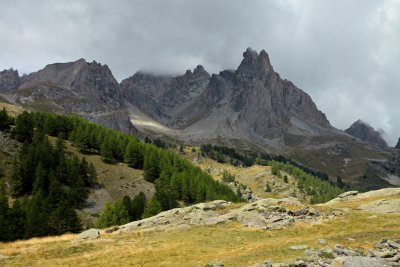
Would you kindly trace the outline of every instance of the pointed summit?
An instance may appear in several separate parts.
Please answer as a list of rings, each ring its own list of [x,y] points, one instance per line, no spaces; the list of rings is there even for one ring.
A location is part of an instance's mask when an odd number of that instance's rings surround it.
[[[194,69],[193,74],[198,75],[205,75],[209,76],[209,74],[204,68],[202,65],[199,65]]]
[[[360,119],[355,122],[347,129],[345,131],[346,133],[359,139],[370,143],[376,144],[380,146],[386,147],[387,145],[386,141],[382,138],[381,133],[377,131],[371,126],[366,122]]]
[[[269,57],[265,50],[262,50],[259,54],[251,48],[247,48],[243,55],[243,59],[238,69],[238,74],[244,78],[256,78],[254,77],[262,78],[267,76],[273,72],[273,68],[270,62]]]

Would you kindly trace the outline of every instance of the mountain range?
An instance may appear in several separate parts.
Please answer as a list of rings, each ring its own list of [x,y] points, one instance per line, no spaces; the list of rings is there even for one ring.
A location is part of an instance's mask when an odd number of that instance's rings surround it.
[[[315,170],[326,173],[334,183],[340,176],[342,181],[351,186],[368,189],[400,185],[399,151],[393,148],[389,148],[379,133],[366,123],[358,121],[345,131],[337,129],[331,125],[324,113],[319,110],[309,95],[297,87],[290,81],[282,78],[272,67],[268,54],[263,50],[259,53],[249,48],[243,54],[243,59],[236,70],[225,70],[217,74],[210,74],[200,65],[180,76],[169,76],[138,72],[118,84],[108,66],[94,61],[90,63],[81,58],[75,62],[51,64],[36,72],[21,77],[16,70],[11,69],[0,72],[0,100],[30,109],[61,113],[74,113],[106,126],[128,133],[195,145],[209,143],[232,147],[245,151],[249,150],[283,156]]]

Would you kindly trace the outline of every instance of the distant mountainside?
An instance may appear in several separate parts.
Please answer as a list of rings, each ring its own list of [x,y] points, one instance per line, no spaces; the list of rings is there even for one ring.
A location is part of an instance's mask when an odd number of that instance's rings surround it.
[[[381,133],[377,131],[367,123],[361,120],[358,120],[352,124],[349,128],[345,130],[345,132],[364,141],[371,143],[376,144],[380,146],[386,147],[387,145],[386,141],[382,138]]]
[[[0,73],[0,98],[17,105],[33,110],[43,110],[61,113],[72,112],[104,125],[121,131],[153,136],[190,144],[210,143],[243,149],[282,155],[313,169],[327,173],[333,182],[339,177],[346,183],[359,187],[376,188],[390,186],[389,181],[400,180],[397,170],[391,163],[396,162],[396,153],[375,138],[359,138],[364,141],[357,140],[353,135],[332,127],[325,115],[316,106],[310,96],[274,71],[267,53],[263,50],[259,53],[249,48],[243,54],[243,58],[237,70],[227,70],[211,75],[200,65],[180,76],[160,76],[139,72],[118,84],[108,67],[95,62],[89,63],[82,59],[74,62],[52,64],[37,72],[20,77],[17,71],[10,69]],[[390,164],[384,168],[379,167],[381,163]]]
[[[9,102],[15,104],[34,110],[42,110],[63,113],[73,112],[89,119],[93,121],[101,123],[109,127],[128,132],[134,131],[126,113],[122,106],[122,99],[119,85],[107,65],[102,65],[96,62],[88,63],[84,59],[80,59],[74,62],[50,64],[43,69],[33,73],[20,77],[17,71],[12,70],[7,70],[0,73],[0,92],[4,92],[1,96]]]

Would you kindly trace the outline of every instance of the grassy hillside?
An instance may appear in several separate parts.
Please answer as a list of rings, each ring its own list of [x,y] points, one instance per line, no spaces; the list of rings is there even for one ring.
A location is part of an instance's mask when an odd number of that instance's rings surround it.
[[[247,266],[267,260],[280,261],[294,260],[300,257],[305,257],[302,250],[294,250],[289,247],[293,245],[306,245],[313,249],[333,246],[337,243],[347,247],[367,250],[373,248],[373,244],[384,238],[399,239],[400,235],[398,224],[400,213],[380,214],[362,211],[359,207],[363,204],[367,204],[373,201],[386,199],[388,201],[400,198],[400,193],[395,195],[380,195],[359,199],[341,201],[337,203],[313,206],[317,210],[327,213],[345,208],[340,216],[334,216],[316,223],[298,223],[281,230],[257,230],[233,223],[211,226],[193,226],[189,228],[166,231],[153,231],[147,232],[141,231],[122,233],[102,233],[99,239],[80,242],[74,241],[76,235],[66,235],[58,237],[40,238],[6,244],[0,244],[0,252],[7,257],[0,258],[0,263],[4,266],[40,266],[45,265],[60,266],[204,266],[206,262],[223,261],[226,266]],[[326,244],[319,243],[317,239],[326,239]]]
[[[283,158],[279,161],[261,159],[257,154],[249,156],[243,156],[233,149],[229,147],[228,152],[216,156],[214,149],[210,155],[204,153],[199,147],[187,147],[181,153],[192,161],[203,170],[207,172],[217,180],[222,181],[225,173],[230,174],[235,181],[231,186],[237,191],[237,185],[252,191],[253,195],[257,198],[266,198],[270,197],[275,198],[290,197],[296,197],[306,202],[318,203],[325,202],[337,196],[345,190],[327,180],[324,176],[318,177],[307,171],[307,169],[298,167],[288,162]],[[226,155],[234,155],[232,158]]]

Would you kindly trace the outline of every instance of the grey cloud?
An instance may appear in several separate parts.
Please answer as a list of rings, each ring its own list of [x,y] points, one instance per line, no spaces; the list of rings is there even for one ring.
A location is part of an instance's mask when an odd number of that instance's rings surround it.
[[[292,0],[257,0],[249,1],[219,0],[185,1],[181,0],[105,1],[88,0],[84,1],[36,1],[2,0],[0,12],[0,69],[14,67],[23,72],[36,71],[49,63],[71,61],[82,57],[90,61],[94,60],[109,65],[118,80],[125,78],[140,70],[176,74],[201,64],[210,72],[236,68],[240,62],[242,53],[249,46],[257,50],[266,49],[276,70],[285,78],[289,79],[312,96],[318,107],[325,112],[333,125],[343,129],[359,118],[369,122],[373,127],[383,129],[390,144],[394,143],[400,135],[400,104],[400,49],[400,0],[373,1],[351,0],[310,0],[306,1]]]

